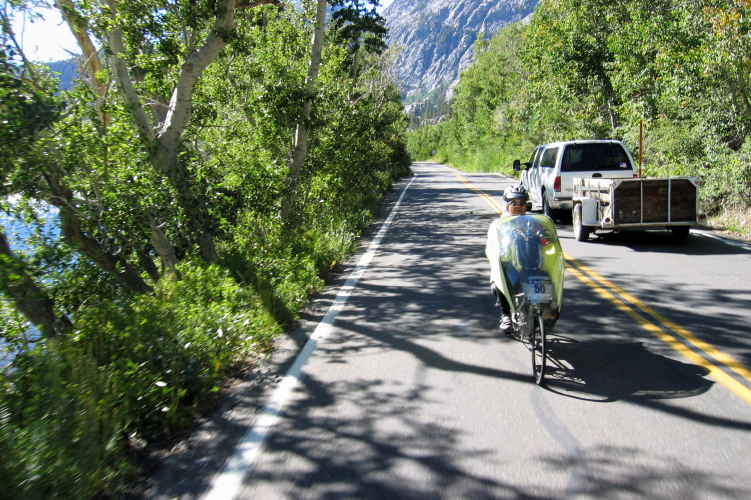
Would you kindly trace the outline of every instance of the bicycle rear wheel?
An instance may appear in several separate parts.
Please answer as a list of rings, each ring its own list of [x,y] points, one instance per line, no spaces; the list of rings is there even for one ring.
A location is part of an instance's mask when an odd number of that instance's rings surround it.
[[[541,385],[543,382],[546,364],[546,335],[545,324],[541,313],[537,310],[533,316],[530,335],[530,342],[532,357],[532,363],[534,379],[536,384]]]

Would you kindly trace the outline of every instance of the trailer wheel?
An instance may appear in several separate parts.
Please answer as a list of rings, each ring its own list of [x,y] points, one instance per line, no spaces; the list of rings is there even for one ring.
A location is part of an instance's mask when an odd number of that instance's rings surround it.
[[[678,240],[685,240],[689,235],[690,226],[676,226],[670,228],[670,232],[671,231],[674,238]]]
[[[582,223],[582,208],[581,204],[576,204],[573,210],[572,219],[573,217],[573,225],[574,235],[577,241],[585,242],[588,241],[589,236],[591,232],[591,226],[584,226]]]

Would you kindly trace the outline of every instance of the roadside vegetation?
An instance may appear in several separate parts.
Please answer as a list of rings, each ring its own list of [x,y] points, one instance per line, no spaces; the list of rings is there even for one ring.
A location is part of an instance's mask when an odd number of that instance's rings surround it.
[[[130,458],[132,450],[179,435],[192,427],[196,417],[211,408],[228,378],[241,375],[267,353],[280,329],[294,320],[309,296],[321,288],[328,271],[354,249],[358,236],[395,180],[410,173],[403,135],[407,122],[394,81],[388,76],[383,21],[373,10],[378,1],[325,0],[294,2],[262,1],[241,3],[228,0],[169,3],[140,0],[91,2],[55,1],[77,34],[84,56],[78,61],[80,78],[72,89],[61,92],[45,66],[28,61],[10,27],[13,16],[32,15],[33,1],[4,2],[0,54],[0,272],[0,470],[4,499],[111,497],[136,469]]]
[[[434,158],[467,170],[512,172],[513,159],[527,160],[536,145],[557,140],[621,138],[638,157],[640,123],[644,123],[643,172],[649,176],[677,175],[698,177],[702,184],[700,194],[703,208],[717,225],[749,236],[751,197],[751,71],[751,12],[747,4],[699,0],[685,3],[672,0],[630,0],[616,4],[601,0],[542,0],[529,23],[509,26],[489,40],[477,40],[475,62],[460,76],[446,121],[413,129],[408,136],[408,149],[415,159]]]

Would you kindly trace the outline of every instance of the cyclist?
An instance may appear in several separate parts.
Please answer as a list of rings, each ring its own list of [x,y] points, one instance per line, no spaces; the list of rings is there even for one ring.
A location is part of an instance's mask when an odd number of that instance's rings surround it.
[[[522,185],[507,188],[503,194],[504,207],[500,218],[492,222],[489,228],[485,252],[490,264],[490,274],[491,290],[496,299],[496,306],[501,308],[500,330],[507,335],[518,335],[518,340],[525,342],[533,353],[534,374],[536,383],[540,384],[544,376],[546,353],[546,337],[552,330],[558,319],[562,299],[565,259],[558,239],[554,222],[546,215],[526,214],[528,195]]]
[[[497,242],[497,224],[507,218],[526,214],[526,207],[529,197],[525,188],[520,184],[506,189],[503,194],[504,205],[501,217],[492,223],[489,229],[488,236],[488,247],[486,247],[486,254],[488,254],[488,249],[492,243]],[[495,285],[492,274],[493,272],[491,267],[491,290],[496,299],[496,307],[501,307],[502,312],[500,323],[500,329],[504,334],[512,334],[511,307],[504,295]]]
[[[526,212],[526,207],[529,197],[527,192],[523,185],[520,184],[506,189],[503,194],[504,206],[504,210],[501,217],[524,215]]]

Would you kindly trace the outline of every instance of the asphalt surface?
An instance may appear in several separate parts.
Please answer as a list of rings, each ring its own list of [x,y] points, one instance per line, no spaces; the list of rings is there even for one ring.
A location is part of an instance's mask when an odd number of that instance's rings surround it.
[[[464,174],[434,163],[413,164],[416,176],[399,184],[384,205],[382,221],[393,215],[386,226],[376,225],[336,280],[311,304],[296,330],[281,336],[275,356],[234,392],[223,409],[179,447],[152,478],[149,498],[328,498],[682,498],[751,498],[751,353],[751,247],[727,242],[694,230],[686,242],[675,241],[667,231],[606,234],[583,243],[574,240],[570,224],[557,225],[568,266],[561,317],[551,337],[547,383],[541,388],[532,382],[530,354],[522,344],[498,333],[498,313],[489,290],[484,238],[509,180],[492,174]],[[299,365],[291,365],[311,337],[316,339]]]

